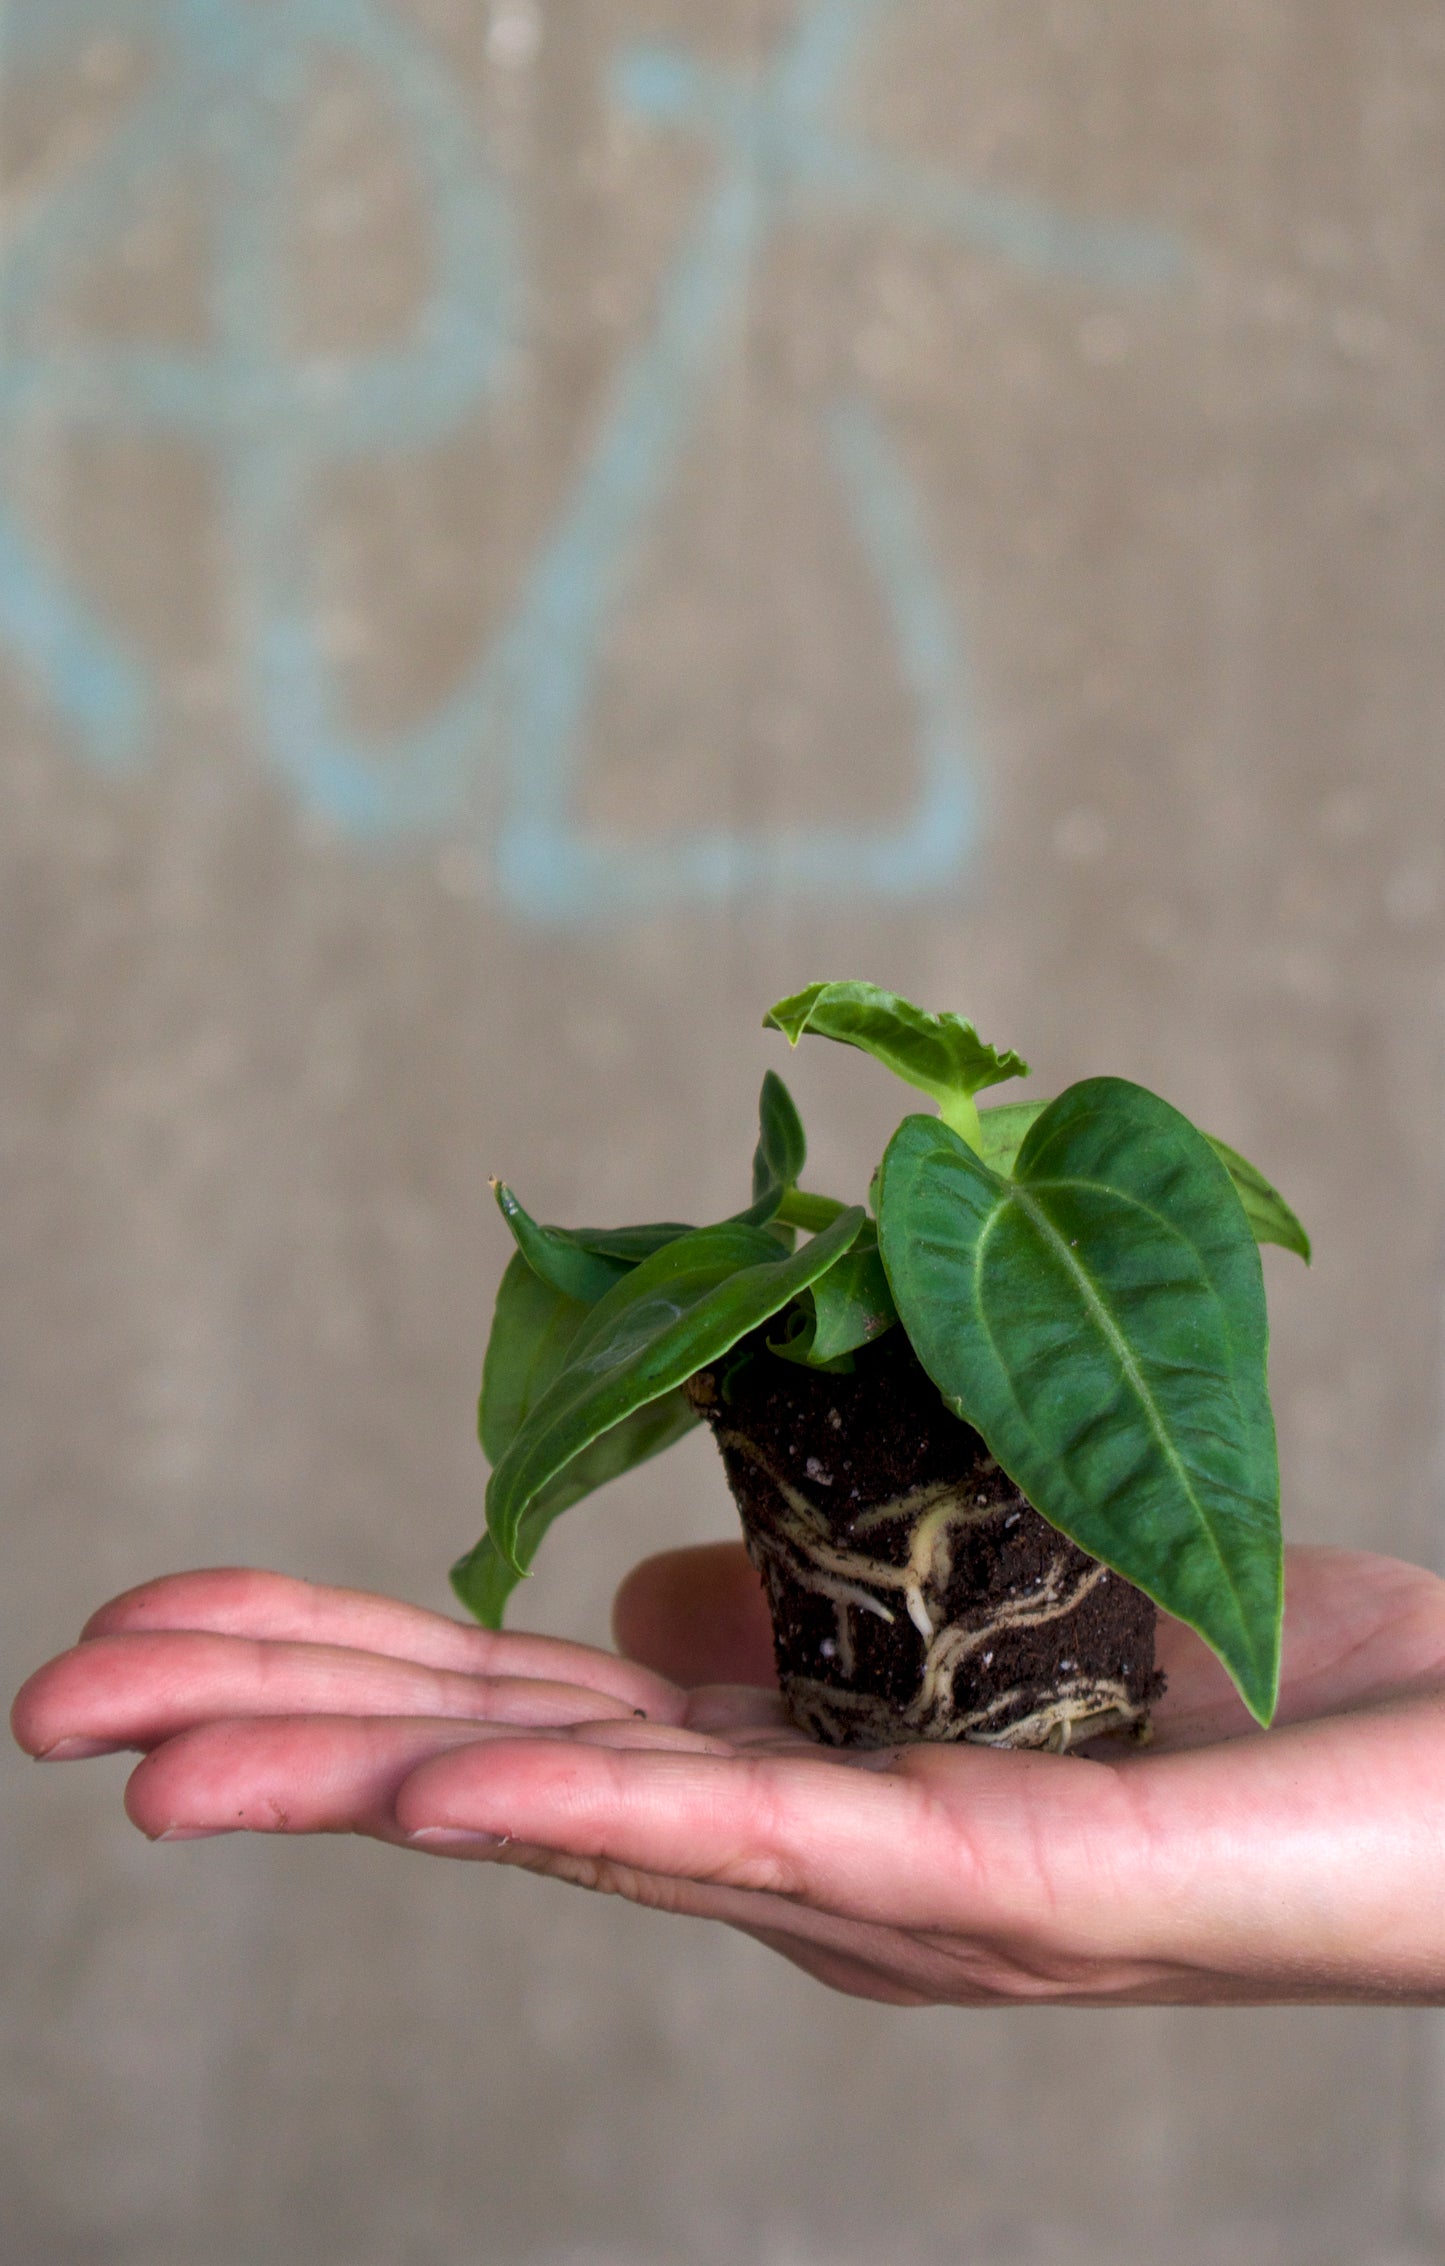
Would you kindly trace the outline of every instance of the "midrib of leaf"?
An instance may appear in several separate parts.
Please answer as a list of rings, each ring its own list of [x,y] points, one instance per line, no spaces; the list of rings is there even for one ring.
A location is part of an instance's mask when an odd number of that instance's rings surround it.
[[[1023,1185],[1016,1183],[995,1207],[977,1242],[974,1269],[975,1304],[1005,1377],[1010,1373],[998,1350],[981,1293],[981,1264],[988,1239],[1008,1203],[1018,1203],[1074,1278],[1144,1409],[1146,1419],[1168,1463],[1175,1471],[1187,1497],[1200,1518],[1235,1606],[1241,1627],[1248,1628],[1248,1619],[1241,1596],[1220,1546],[1212,1517],[1197,1493],[1191,1477],[1164,1429],[1152,1395],[1127,1344],[1087,1273],[1041,1207]],[[1075,1181],[1054,1183],[1106,1190],[1111,1196],[1123,1194],[1104,1183]],[[1029,1422],[1010,1377],[1010,1391],[1021,1416]]]

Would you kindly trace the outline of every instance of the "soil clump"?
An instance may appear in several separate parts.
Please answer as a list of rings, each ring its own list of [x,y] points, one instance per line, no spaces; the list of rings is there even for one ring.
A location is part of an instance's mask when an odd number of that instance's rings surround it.
[[[690,1399],[717,1439],[751,1556],[770,1595],[779,1682],[796,1723],[825,1744],[878,1747],[920,1738],[1063,1749],[1113,1732],[1147,1738],[1149,1705],[1165,1684],[1154,1666],[1155,1606],[1147,1596],[1049,1526],[989,1454],[981,1437],[947,1409],[900,1327],[857,1354],[852,1374],[815,1371],[772,1354],[761,1331],[687,1384]]]

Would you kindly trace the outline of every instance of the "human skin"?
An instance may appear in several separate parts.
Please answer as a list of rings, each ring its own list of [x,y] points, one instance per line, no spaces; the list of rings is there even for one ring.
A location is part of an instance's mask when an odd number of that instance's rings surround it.
[[[50,1761],[140,1749],[124,1798],[132,1821],[157,1841],[236,1832],[365,1834],[426,1855],[516,1864],[661,1910],[726,1921],[841,1991],[900,2004],[1445,2003],[1445,1583],[1419,1568],[1378,1556],[1308,1548],[1288,1552],[1283,1685],[1274,1728],[1254,1727],[1213,1656],[1180,1624],[1160,1619],[1159,1659],[1170,1679],[1148,1750],[1068,1756],[920,1744],[872,1755],[820,1749],[790,1727],[774,1684],[764,1600],[741,1548],[719,1544],[649,1559],[625,1581],[614,1610],[619,1655],[536,1636],[489,1633],[400,1602],[242,1569],[177,1574],[130,1591],[93,1615],[79,1642],[26,1681],[11,1715],[21,1747]]]

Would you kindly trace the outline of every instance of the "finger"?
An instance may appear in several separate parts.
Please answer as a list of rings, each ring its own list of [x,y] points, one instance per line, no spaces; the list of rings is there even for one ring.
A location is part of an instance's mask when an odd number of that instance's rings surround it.
[[[1445,1583],[1425,1569],[1375,1554],[1316,1547],[1287,1549],[1278,1727],[1440,1686],[1445,1670]],[[1158,1749],[1177,1749],[1250,1734],[1257,1729],[1219,1661],[1191,1630],[1161,1615],[1156,1656],[1169,1681],[1166,1693],[1153,1710]]]
[[[1296,1720],[1334,1706],[1349,1706],[1439,1686],[1445,1669],[1445,1583],[1427,1569],[1376,1554],[1315,1547],[1286,1552],[1286,1603],[1282,1673],[1283,1720]]]
[[[877,1790],[888,1778],[830,1769],[822,1757],[767,1769],[775,1784],[766,1800],[748,1763],[665,1753],[591,1753],[592,1734],[558,1732],[545,1752],[526,1737],[425,1761],[397,1791],[394,1816],[414,1846],[454,1856],[486,1857],[675,1914],[714,1919],[768,1935],[806,1966],[815,1957],[841,1986],[901,2003],[994,2004],[1189,2001],[1200,1994],[1194,1966],[1136,1948],[1126,1914],[1120,1943],[1089,1941],[1089,1882],[1080,1882],[1086,1925],[1071,1928],[1055,1882],[1029,1877],[1035,1833],[1053,1839],[1047,1804],[1036,1800],[1040,1779],[1083,1781],[1091,1766],[1050,1757],[953,1756],[975,1780],[992,1764],[1017,1781],[1012,1765],[1022,1761],[1031,1783],[1008,1832],[997,1830],[973,1853],[963,1831],[929,1838],[926,1801],[907,1814],[865,1816],[861,1831],[842,1835],[817,1801],[832,1778]],[[596,1791],[610,1779],[630,1786],[629,1817],[607,1819]],[[639,1788],[659,1798],[638,1832]],[[728,1821],[729,1791],[741,1792],[748,1816]],[[1107,1902],[1118,1918],[1119,1882],[1110,1879]],[[919,1790],[893,1780],[895,1793],[916,1797]]]
[[[776,1687],[769,1611],[760,1581],[740,1543],[697,1546],[663,1553],[642,1562],[624,1579],[613,1605],[613,1631],[621,1653],[683,1686],[717,1683]]]
[[[597,1893],[617,1895],[644,1908],[726,1925],[767,1945],[820,1981],[853,1995],[899,2005],[952,2004],[976,2006],[1009,2004],[1022,1995],[1005,1965],[980,1951],[940,1945],[894,1928],[855,1922],[764,1892],[705,1883],[504,1839],[495,1845],[429,1839],[422,1845],[434,1854],[488,1860]],[[1073,1994],[1081,1999],[1104,1994],[1089,1991]],[[1130,1995],[1140,1995],[1132,1977]]]
[[[898,1919],[895,1852],[906,1876],[956,1878],[954,1836],[924,1792],[901,1775],[832,1768],[822,1757],[734,1757],[651,1751],[620,1754],[570,1741],[546,1749],[520,1737],[506,1748],[439,1759],[420,1768],[399,1792],[397,1818],[410,1832],[488,1835],[657,1875],[790,1897],[857,1918]],[[1001,1759],[979,1750],[966,1759],[985,1771]]]
[[[353,1718],[323,1715],[207,1722],[164,1739],[132,1778],[126,1802],[135,1822],[154,1837],[239,1830],[384,1832],[384,1839],[403,1838],[391,1830],[389,1797],[395,1783],[427,1755],[469,1742],[515,1735],[510,1726],[466,1720]],[[721,1742],[674,1727],[627,1717],[549,1728],[527,1725],[528,1738],[571,1736],[622,1749],[641,1744],[713,1753],[731,1751]]]
[[[224,1568],[181,1573],[142,1584],[102,1606],[87,1622],[81,1638],[121,1633],[187,1630],[348,1647],[469,1674],[502,1673],[577,1685],[607,1692],[662,1719],[675,1719],[679,1706],[672,1688],[644,1668],[598,1649],[526,1633],[492,1632],[379,1594],[320,1585],[254,1569]]]
[[[126,1787],[125,1807],[133,1823],[152,1840],[194,1839],[243,1831],[286,1834],[351,1833],[392,1841],[403,1839],[392,1814],[395,1790],[421,1761],[463,1743],[510,1735],[492,1726],[442,1719],[341,1719],[326,1716],[251,1719],[204,1724],[168,1739],[138,1765]]]
[[[686,1753],[727,1757],[740,1751],[727,1738],[691,1728],[658,1724],[640,1718],[628,1717],[580,1723],[559,1729],[557,1736],[582,1744],[619,1752]]]
[[[1068,1757],[914,1746],[885,1774],[829,1768],[813,1760],[608,1752],[565,1737],[545,1745],[522,1737],[425,1761],[396,1792],[396,1821],[410,1835],[506,1839],[547,1853],[545,1869],[627,1894],[662,1879],[671,1910],[716,1909],[711,1892],[752,1891],[819,1916],[946,1938],[952,1964],[951,1999],[1400,1999],[1434,2004],[1445,1985],[1445,1932],[1434,1893],[1445,1821],[1434,1795],[1445,1705],[1414,1701],[1377,1718],[1349,1716],[1125,1769]]]
[[[27,1751],[38,1756],[152,1745],[197,1722],[244,1715],[328,1714],[374,1716],[439,1716],[527,1725],[561,1724],[636,1714],[626,1701],[605,1693],[557,1682],[503,1675],[467,1675],[349,1649],[186,1632],[118,1635],[90,1639],[34,1674],[17,1696],[11,1716],[16,1738]]]
[[[204,1724],[166,1740],[141,1762],[128,1782],[124,1804],[133,1822],[152,1839],[192,1839],[243,1831],[288,1834],[355,1833],[394,1842],[405,1839],[394,1818],[395,1789],[423,1761],[457,1747],[515,1735],[504,1726],[434,1718],[369,1720],[326,1716],[244,1719]],[[622,1748],[648,1739],[658,1745],[724,1752],[722,1747],[675,1728],[627,1719],[545,1732],[529,1730],[529,1738],[572,1736]]]

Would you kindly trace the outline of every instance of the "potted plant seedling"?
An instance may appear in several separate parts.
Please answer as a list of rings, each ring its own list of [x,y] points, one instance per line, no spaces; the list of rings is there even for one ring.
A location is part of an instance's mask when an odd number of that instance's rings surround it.
[[[1276,1701],[1282,1597],[1278,1469],[1266,1374],[1267,1324],[1258,1242],[1310,1253],[1296,1216],[1259,1172],[1152,1092],[1114,1076],[1084,1079],[1052,1100],[979,1108],[978,1095],[1028,1070],[953,1014],[931,1014],[869,984],[814,983],[765,1017],[795,1046],[807,1032],[863,1050],[931,1099],[938,1113],[903,1117],[861,1204],[804,1189],[805,1135],[786,1087],[771,1070],[763,1080],[751,1203],[718,1224],[565,1229],[537,1224],[504,1184],[495,1193],[518,1247],[502,1279],[483,1371],[479,1429],[491,1468],[485,1536],[452,1571],[458,1596],[491,1627],[558,1514],[704,1421],[713,1431],[772,1610],[779,1681],[796,1723],[826,1743],[878,1746],[920,1737],[1061,1750],[1105,1735],[1148,1736],[1157,1607],[1191,1625],[1220,1658],[1257,1721],[1268,1724]]]

